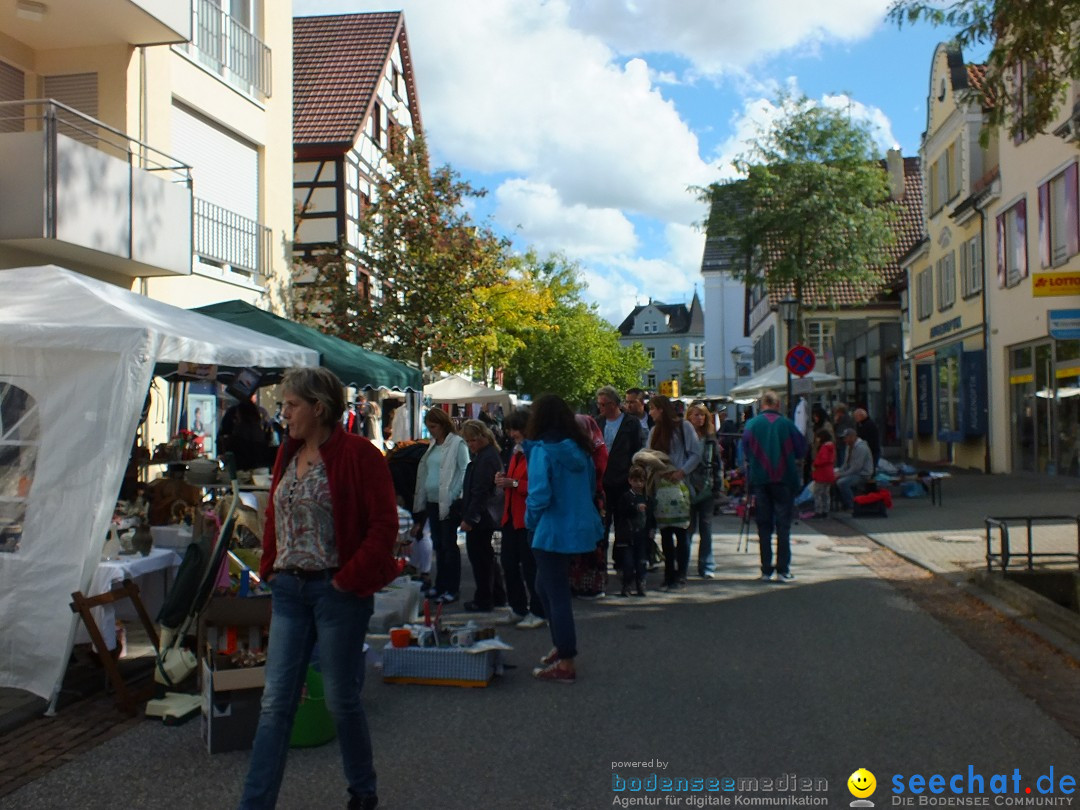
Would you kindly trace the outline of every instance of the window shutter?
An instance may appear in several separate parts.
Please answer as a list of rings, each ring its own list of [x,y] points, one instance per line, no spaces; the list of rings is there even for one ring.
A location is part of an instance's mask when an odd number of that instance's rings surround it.
[[[1024,134],[1019,122],[1023,115],[1024,111],[1024,105],[1023,68],[1021,64],[1014,65],[1014,86],[1016,94],[1016,117],[1017,131],[1013,138],[1014,145],[1018,145],[1024,141]]]
[[[1005,215],[1001,214],[996,217],[997,249],[997,271],[999,288],[1004,288],[1006,284],[1007,263],[1005,257]]]
[[[1066,240],[1068,256],[1080,252],[1080,207],[1078,197],[1078,164],[1074,163],[1066,169],[1064,178],[1065,186],[1065,218],[1067,233]]]
[[[0,101],[6,102],[23,100],[24,96],[25,77],[23,72],[14,67],[0,61]],[[23,132],[23,121],[24,109],[13,105],[6,108],[0,121],[0,132]]]
[[[1020,278],[1026,278],[1028,275],[1028,264],[1026,232],[1026,200],[1020,200],[1016,206],[1016,243],[1015,247],[1016,255],[1016,265],[1018,269],[1018,274]]]
[[[1038,226],[1040,267],[1045,268],[1051,266],[1051,237],[1050,230],[1053,217],[1050,210],[1050,182],[1038,186]]]

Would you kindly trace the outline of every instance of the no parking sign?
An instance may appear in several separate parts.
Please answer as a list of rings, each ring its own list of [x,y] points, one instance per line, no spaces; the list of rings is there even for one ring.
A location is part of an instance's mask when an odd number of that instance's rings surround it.
[[[794,375],[801,377],[811,372],[814,368],[816,359],[813,350],[804,345],[797,344],[788,351],[785,361],[787,369]]]

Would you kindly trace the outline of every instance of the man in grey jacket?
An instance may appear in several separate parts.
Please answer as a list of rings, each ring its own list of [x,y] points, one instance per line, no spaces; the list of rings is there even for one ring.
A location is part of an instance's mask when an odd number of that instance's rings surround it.
[[[836,485],[844,508],[848,510],[853,509],[853,488],[864,485],[871,480],[874,469],[874,460],[869,446],[865,440],[859,438],[854,428],[849,427],[842,430],[838,437],[846,446],[847,452],[842,466],[837,471]]]

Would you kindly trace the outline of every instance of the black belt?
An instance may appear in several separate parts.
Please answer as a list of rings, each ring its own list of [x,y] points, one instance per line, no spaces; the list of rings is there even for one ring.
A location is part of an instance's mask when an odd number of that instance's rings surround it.
[[[340,569],[336,567],[332,568],[318,569],[305,569],[294,567],[287,567],[274,570],[276,574],[287,574],[306,581],[330,579],[337,574]]]

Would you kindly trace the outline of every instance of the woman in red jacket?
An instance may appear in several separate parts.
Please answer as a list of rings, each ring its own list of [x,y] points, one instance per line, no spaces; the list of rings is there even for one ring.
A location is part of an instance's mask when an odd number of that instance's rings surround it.
[[[287,442],[280,447],[273,472],[259,572],[272,590],[272,616],[261,710],[240,808],[274,808],[284,771],[292,724],[316,638],[327,706],[334,718],[349,794],[348,807],[369,810],[378,804],[369,730],[360,697],[364,673],[363,644],[374,605],[374,593],[391,581],[399,571],[392,553],[399,528],[392,479],[383,455],[367,439],[346,433],[340,423],[345,407],[344,387],[335,375],[324,368],[289,369],[282,380],[284,415],[289,430]]]
[[[501,559],[508,601],[511,611],[508,621],[523,629],[539,628],[547,623],[541,601],[536,591],[536,566],[531,547],[531,538],[525,526],[525,507],[528,490],[528,473],[522,443],[530,412],[527,408],[514,410],[504,419],[503,426],[514,445],[505,474],[500,473],[495,476],[495,485],[504,491],[505,501],[502,524]]]
[[[815,518],[823,518],[828,517],[831,490],[836,480],[835,470],[836,460],[836,449],[830,430],[821,427],[815,434],[815,442],[816,450],[812,467],[812,490],[814,498]]]

